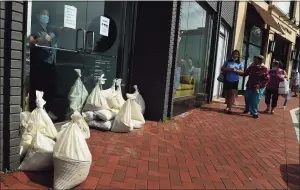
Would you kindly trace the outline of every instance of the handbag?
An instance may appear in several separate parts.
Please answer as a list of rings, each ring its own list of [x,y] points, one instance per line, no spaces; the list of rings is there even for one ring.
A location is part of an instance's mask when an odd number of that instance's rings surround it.
[[[285,95],[289,93],[289,81],[285,79],[285,80],[279,83],[278,94],[283,95]]]
[[[226,73],[222,71],[221,72],[218,77],[217,80],[220,82],[224,82]],[[227,67],[227,62],[225,62],[225,66]]]

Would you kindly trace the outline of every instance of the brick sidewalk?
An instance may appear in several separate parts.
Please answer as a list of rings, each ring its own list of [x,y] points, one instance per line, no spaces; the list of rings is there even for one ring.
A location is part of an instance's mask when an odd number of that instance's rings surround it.
[[[101,132],[92,130],[91,137],[88,141],[93,157],[93,162],[88,179],[77,188],[79,189],[168,189],[256,189],[299,189],[299,174],[299,146],[292,124],[289,110],[299,106],[298,98],[293,98],[288,104],[283,122],[283,110],[278,108],[275,115],[260,115],[260,119],[256,120],[246,115],[241,114],[243,107],[237,107],[233,115],[225,115],[222,111],[224,104],[212,104],[177,117],[173,120],[166,123],[147,122],[144,128],[128,134],[117,134],[109,132]],[[15,172],[1,176],[1,188],[20,189],[27,189],[52,187],[52,173]],[[242,103],[244,99],[238,98],[237,103]],[[262,101],[261,111],[265,108]],[[282,104],[283,100],[281,98],[278,104]]]

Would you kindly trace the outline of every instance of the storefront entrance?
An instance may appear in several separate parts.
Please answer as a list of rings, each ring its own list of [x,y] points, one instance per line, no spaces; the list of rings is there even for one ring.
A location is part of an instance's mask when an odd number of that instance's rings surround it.
[[[42,36],[42,40],[34,45],[27,43],[27,73],[26,73],[28,85],[25,86],[24,92],[29,92],[29,97],[31,104],[31,110],[35,106],[35,92],[37,80],[41,79],[47,85],[52,87],[47,90],[53,92],[53,97],[47,100],[48,106],[47,111],[51,111],[57,118],[58,121],[69,119],[69,106],[68,95],[71,88],[78,76],[74,69],[81,69],[82,80],[89,93],[91,92],[99,78],[104,73],[107,80],[103,88],[105,89],[111,86],[113,79],[118,78],[126,79],[127,75],[122,71],[123,65],[128,63],[122,58],[127,45],[123,43],[125,38],[131,39],[131,36],[128,36],[131,32],[126,33],[125,20],[128,27],[128,20],[134,20],[129,18],[131,14],[126,11],[131,4],[126,2],[102,1],[73,2],[69,1],[65,2],[38,2],[34,1],[28,5],[27,35],[28,39],[32,36],[37,38]],[[48,14],[49,19],[46,28],[41,27],[42,17]],[[46,64],[46,68],[50,70],[41,72],[40,64]],[[49,92],[45,92],[45,98],[49,97]],[[52,38],[50,40],[44,37],[48,35]],[[49,76],[49,80],[44,78]]]
[[[214,85],[213,94],[213,98],[216,99],[220,98],[222,96],[223,90],[223,83],[220,83],[217,79],[220,74],[221,70],[221,68],[226,60],[227,58],[227,51],[228,43],[229,33],[225,26],[223,25],[220,26],[220,31],[218,43],[218,47],[217,52],[218,52],[217,56],[215,74]]]
[[[272,60],[276,60],[281,62],[281,65],[282,69],[286,70],[288,66],[288,54],[290,47],[290,42],[279,35],[277,33],[275,36],[275,49],[272,55]]]

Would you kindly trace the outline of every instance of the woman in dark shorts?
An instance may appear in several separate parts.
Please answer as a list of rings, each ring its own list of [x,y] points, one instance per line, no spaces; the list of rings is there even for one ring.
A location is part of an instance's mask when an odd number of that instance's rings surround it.
[[[243,65],[240,61],[240,53],[238,50],[234,50],[231,55],[231,58],[226,61],[222,67],[222,72],[226,73],[225,74],[225,78],[223,87],[225,96],[225,101],[227,105],[226,109],[224,111],[229,114],[233,113],[232,112],[232,106],[236,97],[239,81],[239,75],[243,74]]]

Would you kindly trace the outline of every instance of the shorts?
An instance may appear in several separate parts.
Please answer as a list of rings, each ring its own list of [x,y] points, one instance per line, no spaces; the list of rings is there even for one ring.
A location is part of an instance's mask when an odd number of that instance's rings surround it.
[[[239,81],[232,82],[225,80],[224,82],[223,89],[226,90],[237,90],[238,88]]]

